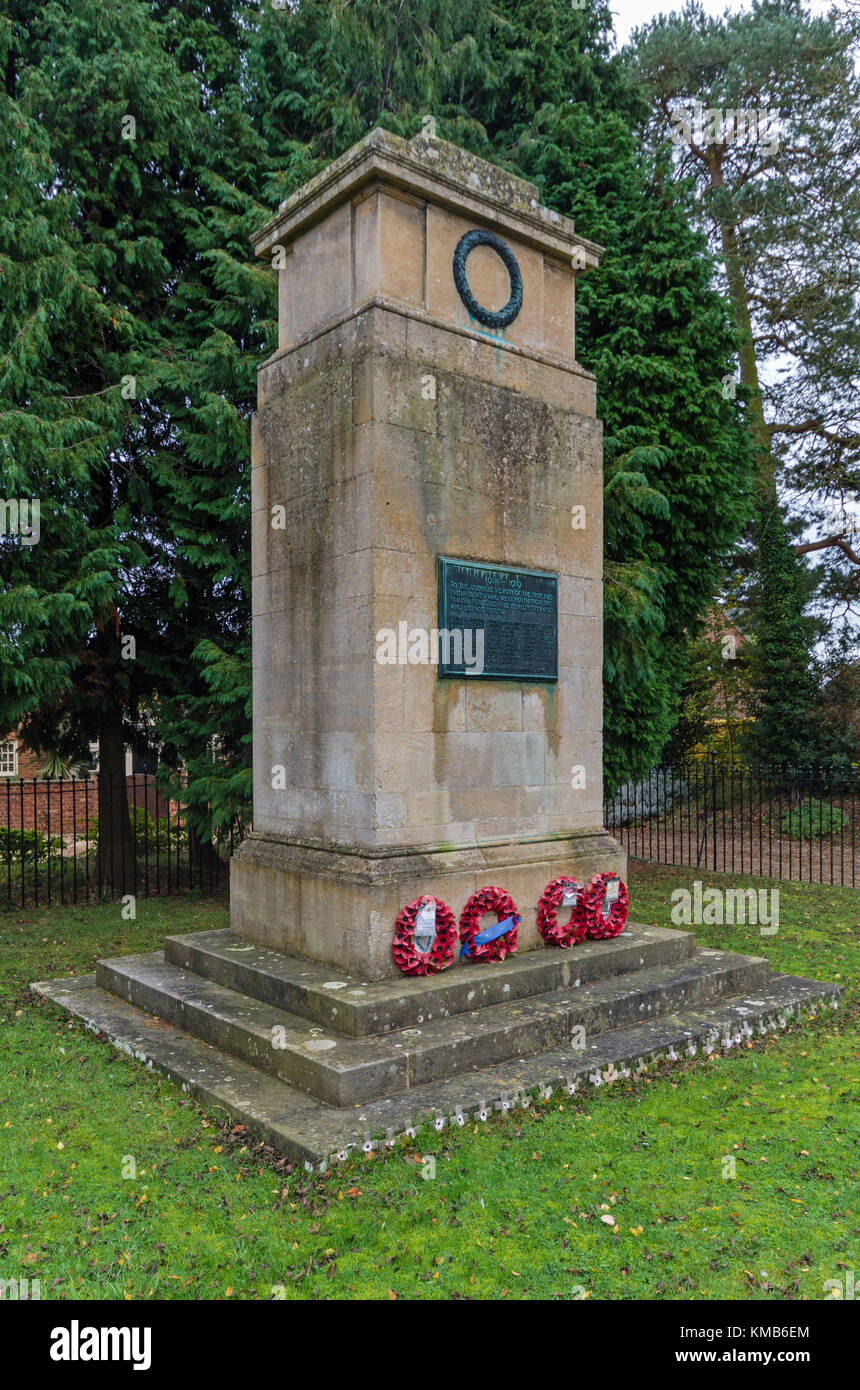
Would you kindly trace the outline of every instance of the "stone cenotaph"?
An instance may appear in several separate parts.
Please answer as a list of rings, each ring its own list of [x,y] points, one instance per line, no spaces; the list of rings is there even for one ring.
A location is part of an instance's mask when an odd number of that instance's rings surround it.
[[[576,274],[596,266],[602,249],[577,235],[572,221],[540,205],[537,188],[445,142],[421,137],[410,143],[376,130],[288,200],[254,240],[258,254],[280,266],[279,349],[260,369],[253,455],[253,634],[254,828],[231,863],[231,925],[235,935],[374,980],[398,973],[390,952],[395,919],[402,905],[428,891],[459,909],[483,885],[503,885],[520,908],[519,951],[537,948],[536,907],[545,885],[562,871],[586,882],[599,870],[623,871],[625,854],[602,826],[602,452],[593,376],[575,361]]]
[[[423,1119],[442,1129],[627,1076],[653,1056],[674,1060],[737,1045],[793,1016],[837,1003],[839,987],[771,973],[766,959],[698,947],[693,933],[628,923],[615,938],[547,944],[537,930],[537,903],[552,880],[625,872],[625,854],[602,827],[602,464],[594,378],[575,361],[575,276],[597,266],[601,248],[578,236],[571,221],[541,206],[536,188],[446,143],[422,137],[409,143],[377,129],[289,199],[255,239],[257,253],[279,269],[279,349],[261,368],[253,440],[253,831],[231,861],[231,928],[167,936],[162,952],[99,961],[94,975],[33,985],[131,1056],[168,1074],[210,1109],[225,1112],[289,1156],[316,1166],[412,1138]],[[476,891],[501,889],[520,915],[518,950],[504,959],[455,958],[438,973],[404,975],[392,951],[398,917],[406,907],[413,940],[455,943],[457,920]]]

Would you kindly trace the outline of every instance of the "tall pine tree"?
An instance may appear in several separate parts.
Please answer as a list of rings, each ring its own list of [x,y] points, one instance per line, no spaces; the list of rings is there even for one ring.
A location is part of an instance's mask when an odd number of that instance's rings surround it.
[[[650,103],[647,131],[652,148],[670,148],[679,186],[692,178],[722,269],[737,328],[740,377],[756,471],[756,507],[751,531],[753,568],[745,626],[754,640],[749,649],[757,715],[747,742],[765,760],[798,761],[821,750],[813,713],[818,695],[813,667],[815,628],[808,611],[815,580],[822,579],[830,611],[849,615],[860,594],[860,566],[843,503],[856,496],[860,466],[860,417],[857,406],[860,371],[860,321],[857,314],[860,267],[860,85],[856,61],[860,24],[845,15],[812,16],[801,0],[754,0],[749,10],[712,19],[698,3],[687,3],[682,13],[662,16],[635,35],[627,58]],[[824,576],[813,576],[797,556],[814,551],[827,562]],[[814,541],[797,539],[811,519],[823,522],[823,535]],[[794,495],[795,517],[791,518],[780,492]]]
[[[3,544],[0,617],[6,637],[0,667],[3,725],[21,724],[28,743],[78,753],[93,736],[99,741],[99,871],[103,881],[125,887],[131,876],[133,847],[126,800],[124,750],[142,701],[153,694],[146,653],[158,632],[138,626],[135,614],[150,581],[160,583],[158,525],[166,500],[148,466],[154,440],[172,429],[158,391],[171,353],[167,307],[189,253],[188,224],[198,199],[191,173],[193,148],[206,133],[196,81],[180,72],[161,25],[138,0],[122,0],[102,11],[81,0],[62,0],[36,12],[14,1],[3,29],[5,154],[11,191],[3,225],[4,277],[17,288],[2,310],[0,429],[4,442],[4,487],[41,500],[41,537],[38,545]]]

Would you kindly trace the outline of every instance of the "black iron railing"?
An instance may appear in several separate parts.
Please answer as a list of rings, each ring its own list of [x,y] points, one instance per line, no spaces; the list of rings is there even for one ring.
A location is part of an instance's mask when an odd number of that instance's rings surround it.
[[[191,825],[184,805],[158,787],[152,775],[131,774],[106,795],[96,779],[64,778],[0,779],[0,901],[23,905],[75,903],[127,895],[150,896],[195,888],[214,893],[227,886],[232,848],[242,838],[243,826],[236,822],[222,831],[200,835]]]
[[[634,857],[655,862],[773,878],[855,886],[860,879],[860,837],[856,826],[860,807],[860,768],[799,765],[748,766],[720,761],[714,754],[682,763],[661,765],[639,781],[630,781],[605,802],[605,825]]]

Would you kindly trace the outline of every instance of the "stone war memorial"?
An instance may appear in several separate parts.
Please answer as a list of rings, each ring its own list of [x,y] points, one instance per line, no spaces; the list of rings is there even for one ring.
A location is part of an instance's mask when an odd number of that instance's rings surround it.
[[[100,961],[95,976],[34,986],[129,1052],[294,1158],[320,1167],[353,1148],[389,1146],[427,1120],[441,1128],[531,1104],[552,1090],[589,1089],[646,1067],[653,1056],[675,1058],[722,1049],[837,1001],[838,987],[772,973],[765,959],[698,947],[694,934],[628,922],[625,853],[602,826],[602,449],[594,377],[576,362],[576,277],[598,270],[602,249],[541,203],[537,188],[445,142],[422,136],[410,142],[376,129],[288,200],[254,239],[256,252],[279,273],[279,349],[261,368],[252,443],[254,828],[231,862],[231,930],[168,936],[162,953]]]

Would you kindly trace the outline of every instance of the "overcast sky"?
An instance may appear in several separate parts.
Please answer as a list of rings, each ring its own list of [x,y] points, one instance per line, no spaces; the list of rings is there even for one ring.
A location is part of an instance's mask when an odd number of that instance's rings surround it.
[[[679,12],[683,7],[683,0],[616,0],[610,0],[610,8],[614,16],[615,30],[620,48],[626,43],[634,29],[663,13]],[[720,16],[726,9],[736,12],[751,8],[751,4],[742,0],[702,0],[703,7],[708,14]],[[807,7],[815,13],[825,13],[831,6],[830,0],[808,0]]]

